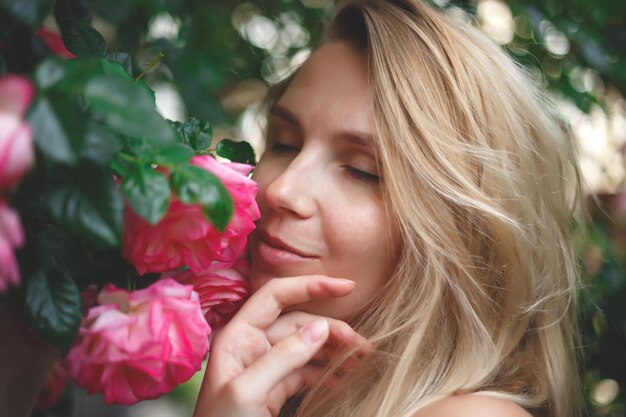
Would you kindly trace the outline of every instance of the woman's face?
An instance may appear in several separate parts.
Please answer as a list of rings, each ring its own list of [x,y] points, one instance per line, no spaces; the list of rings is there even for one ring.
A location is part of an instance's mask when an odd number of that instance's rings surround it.
[[[315,274],[351,279],[357,283],[352,293],[339,299],[317,300],[300,305],[293,309],[347,320],[381,289],[392,273],[400,244],[399,234],[393,222],[387,217],[382,200],[382,185],[375,159],[372,136],[374,132],[371,92],[369,88],[365,58],[344,42],[332,42],[320,47],[302,67],[270,114],[267,147],[254,172],[254,178],[259,184],[258,202],[262,216],[250,240],[252,290],[257,289],[271,278]]]

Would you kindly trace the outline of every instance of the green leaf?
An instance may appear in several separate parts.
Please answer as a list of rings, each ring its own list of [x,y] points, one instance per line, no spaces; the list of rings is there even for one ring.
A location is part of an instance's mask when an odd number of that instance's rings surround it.
[[[153,225],[159,222],[166,212],[169,204],[171,194],[167,178],[162,174],[147,166],[139,164],[134,164],[124,178],[121,187],[133,211]]]
[[[45,270],[57,270],[67,274],[72,277],[77,277],[87,274],[90,269],[91,260],[80,242],[59,228],[53,227],[44,229],[37,235],[36,245],[37,253],[42,265]]]
[[[182,164],[188,162],[192,158],[194,154],[193,150],[186,146],[182,144],[178,144],[170,146],[160,149],[153,157],[153,162],[157,164],[162,165]]]
[[[38,98],[29,112],[28,119],[33,131],[34,139],[38,149],[48,158],[55,161],[71,164],[75,163],[85,146],[85,133],[84,120],[81,116],[81,111],[77,103],[66,96],[50,90],[48,93]]]
[[[93,122],[88,122],[87,126],[87,130],[85,138],[85,146],[81,156],[86,159],[90,160],[102,166],[109,166],[113,159],[117,151],[121,150],[121,145],[120,141],[112,132],[108,131],[105,127]]]
[[[126,161],[121,160],[119,157],[114,157],[114,158],[111,162],[110,166],[112,171],[116,174],[121,177],[123,177],[127,175],[128,169],[126,165]]]
[[[44,271],[40,270],[26,282],[25,301],[26,318],[35,331],[45,339],[65,352],[69,349],[77,334],[82,317],[82,302],[79,290],[69,275],[56,271]]]
[[[49,14],[53,6],[54,0],[0,0],[0,7],[1,7],[7,10],[24,23],[34,29],[38,29],[47,15]]]
[[[106,58],[103,62],[103,68],[105,73],[112,75],[117,75],[123,78],[131,80],[133,79],[132,74],[132,62],[130,57],[127,53],[121,52],[112,52],[107,54]]]
[[[92,76],[103,73],[102,63],[100,59],[76,59],[62,60],[57,57],[52,57],[47,59],[39,65],[35,71],[34,77],[37,84],[38,90],[45,90],[53,88],[57,90],[77,95],[82,94],[85,85]]]
[[[217,144],[216,151],[218,155],[231,161],[236,162],[253,165],[256,165],[256,158],[254,150],[248,142],[242,141],[238,142],[228,139],[223,139]]]
[[[95,29],[88,24],[81,22],[76,22],[70,26],[62,27],[62,39],[67,49],[78,57],[105,56],[107,47],[106,42],[101,34]]]
[[[87,162],[81,162],[78,166],[66,171],[57,185],[53,187],[46,199],[49,211],[55,220],[75,233],[89,239],[98,244],[110,247],[119,247],[122,225],[122,217],[123,203],[122,198],[109,170]]]
[[[193,117],[186,120],[185,123],[178,122],[174,122],[174,126],[185,143],[189,144],[194,150],[199,151],[208,149],[210,147],[212,140],[212,126],[207,122],[201,122]]]
[[[100,116],[115,130],[126,135],[145,138],[157,148],[176,143],[176,135],[170,124],[166,122],[156,110],[153,97],[147,88],[142,87],[128,80],[108,75],[99,75],[91,78],[85,89],[85,98],[92,111]]]
[[[232,198],[224,186],[215,175],[199,167],[191,165],[178,166],[173,170],[170,176],[170,183],[171,187],[182,202],[186,204],[200,204],[207,219],[221,231],[225,229],[234,211]]]
[[[91,26],[91,20],[92,16],[91,12],[83,0],[56,0],[54,8],[54,13],[55,19],[61,31],[62,38],[66,48],[79,57],[102,56],[106,55],[106,42],[100,33]]]

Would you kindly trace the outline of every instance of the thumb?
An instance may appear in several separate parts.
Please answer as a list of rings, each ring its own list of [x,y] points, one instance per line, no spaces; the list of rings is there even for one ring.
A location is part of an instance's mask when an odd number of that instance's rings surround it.
[[[265,396],[292,373],[306,365],[329,337],[329,325],[325,319],[317,319],[303,327],[298,331],[285,338],[275,345],[237,377],[237,383],[247,387],[251,391]]]

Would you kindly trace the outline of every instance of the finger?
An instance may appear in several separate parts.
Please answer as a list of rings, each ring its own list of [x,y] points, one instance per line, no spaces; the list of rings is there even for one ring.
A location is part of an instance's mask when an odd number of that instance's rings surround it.
[[[323,319],[317,319],[281,341],[275,345],[267,352],[235,378],[237,385],[246,387],[253,392],[268,394],[292,373],[305,366],[328,338],[329,330],[327,321]]]
[[[250,298],[242,307],[231,321],[239,322],[243,321],[256,328],[265,329],[273,323],[285,307],[318,298],[331,298],[345,296],[354,288],[355,282],[349,280],[318,275],[303,276],[282,278],[276,278],[269,281],[253,294]]]
[[[364,337],[359,334],[348,324],[340,320],[325,317],[321,317],[327,320],[329,325],[330,333],[327,343],[339,348],[357,348],[356,355],[364,355],[371,347],[371,343]],[[266,336],[271,345],[273,345],[321,316],[311,314],[297,311],[281,315],[273,324],[266,329]]]

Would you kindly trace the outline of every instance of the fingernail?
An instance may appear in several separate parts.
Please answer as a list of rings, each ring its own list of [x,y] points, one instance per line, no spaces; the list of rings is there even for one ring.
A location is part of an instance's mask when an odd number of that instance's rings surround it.
[[[340,278],[339,280],[343,283],[355,284],[355,281],[354,281],[347,279]]]
[[[328,328],[328,323],[323,319],[318,319],[301,328],[299,331],[304,338],[306,340],[311,343],[316,343],[323,337],[326,332]]]

